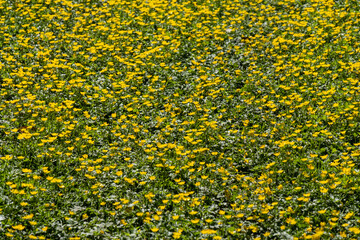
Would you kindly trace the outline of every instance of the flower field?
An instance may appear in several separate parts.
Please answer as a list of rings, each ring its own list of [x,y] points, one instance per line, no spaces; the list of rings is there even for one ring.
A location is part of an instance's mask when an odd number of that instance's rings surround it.
[[[0,239],[295,239],[360,239],[360,2],[356,0],[130,0],[0,0]]]

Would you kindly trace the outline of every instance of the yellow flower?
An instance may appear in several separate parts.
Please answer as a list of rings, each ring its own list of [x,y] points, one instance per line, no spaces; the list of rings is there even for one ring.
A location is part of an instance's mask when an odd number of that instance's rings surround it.
[[[31,214],[21,217],[26,220],[31,219],[33,218],[34,214]]]
[[[329,190],[323,187],[320,187],[320,192],[323,193],[327,193],[328,191]]]
[[[153,227],[155,228],[151,228],[151,231],[154,232],[158,232],[159,228]]]
[[[174,240],[175,239],[179,239],[181,236],[181,232],[174,232],[173,235]]]
[[[194,219],[190,221],[194,224],[197,224],[200,220],[201,219]]]
[[[290,217],[290,218],[287,219],[286,222],[292,225],[295,225],[297,222],[295,219]]]
[[[258,199],[261,200],[259,201],[265,200],[266,196],[265,198],[265,195],[259,195]]]
[[[200,232],[203,234],[214,234],[218,231],[210,229],[209,229],[205,229]]]
[[[190,215],[194,215],[198,213],[197,211],[193,211],[189,212]]]
[[[313,238],[311,239],[317,240],[321,239],[322,234],[323,236],[324,231],[319,231],[311,237]]]
[[[24,226],[20,224],[21,225],[12,226],[12,228],[16,230],[20,230],[20,231],[26,228],[24,227],[26,226]]]
[[[345,232],[340,232],[340,236],[344,238],[348,237],[347,236]]]
[[[353,232],[355,234],[360,234],[360,228],[355,227],[351,227],[350,229],[349,227],[349,231]]]
[[[354,214],[353,212],[349,212],[351,213],[347,213],[344,218],[347,219],[351,218]]]

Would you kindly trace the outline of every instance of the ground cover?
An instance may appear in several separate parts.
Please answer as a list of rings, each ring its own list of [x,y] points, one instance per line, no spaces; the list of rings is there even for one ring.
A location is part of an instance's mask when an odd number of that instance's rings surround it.
[[[104,0],[70,1],[0,0],[0,239],[360,239],[359,158],[360,154],[359,95],[360,1],[304,0],[259,0],[255,1],[235,0],[154,0],[142,1]]]

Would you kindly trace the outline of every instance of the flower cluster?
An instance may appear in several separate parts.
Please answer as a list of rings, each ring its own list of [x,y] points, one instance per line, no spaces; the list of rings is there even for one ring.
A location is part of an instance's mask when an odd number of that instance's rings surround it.
[[[360,239],[360,161],[360,117],[359,113],[360,97],[360,6],[357,0],[197,0],[193,1],[175,0],[82,0],[0,0],[0,239],[184,239]]]

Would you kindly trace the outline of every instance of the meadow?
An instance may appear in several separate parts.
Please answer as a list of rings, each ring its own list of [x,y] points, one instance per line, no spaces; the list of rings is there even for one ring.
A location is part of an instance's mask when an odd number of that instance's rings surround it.
[[[0,239],[257,239],[360,239],[360,233],[360,117],[359,113],[360,97],[360,2],[355,0],[133,0],[0,0]]]

